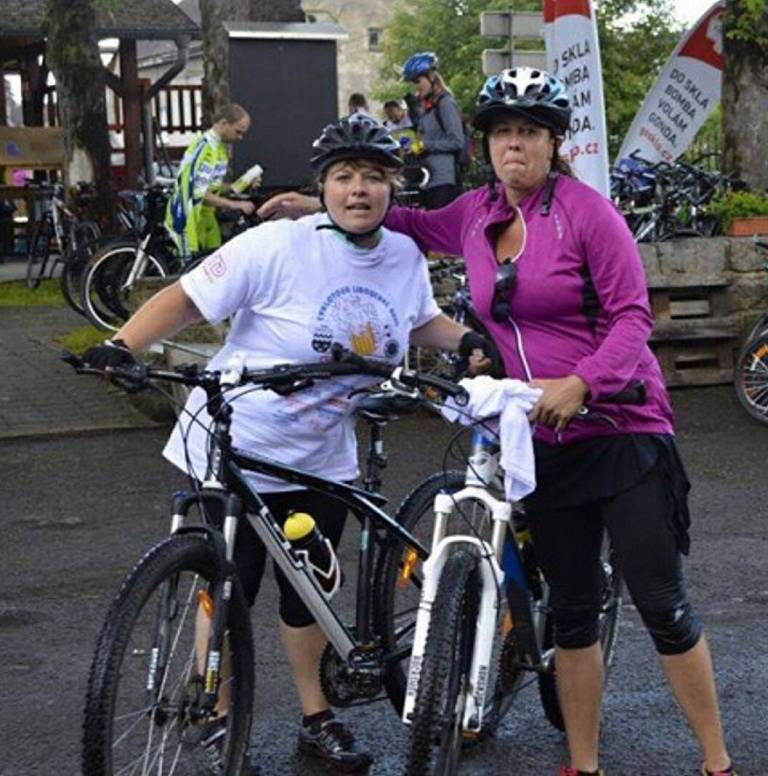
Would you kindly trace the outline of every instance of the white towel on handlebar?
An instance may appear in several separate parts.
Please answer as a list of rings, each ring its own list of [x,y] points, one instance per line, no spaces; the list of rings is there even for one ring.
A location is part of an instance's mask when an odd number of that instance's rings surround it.
[[[441,409],[443,416],[451,422],[458,421],[467,426],[480,419],[490,419],[488,425],[496,432],[500,427],[500,462],[504,470],[505,493],[508,500],[519,500],[534,491],[536,486],[535,467],[532,438],[532,428],[526,416],[541,394],[541,389],[531,387],[522,381],[513,379],[495,379],[488,376],[462,379],[459,384],[466,389],[469,395],[468,404],[462,407],[457,406],[454,400],[449,398]]]

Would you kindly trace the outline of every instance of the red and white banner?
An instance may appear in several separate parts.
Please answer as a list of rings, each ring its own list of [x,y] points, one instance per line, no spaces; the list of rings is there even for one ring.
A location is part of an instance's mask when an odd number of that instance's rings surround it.
[[[600,53],[594,9],[591,0],[544,0],[544,23],[548,69],[566,84],[573,108],[571,125],[560,152],[568,159],[577,177],[608,197],[609,192],[609,165]]]
[[[723,60],[723,42],[722,31],[726,0],[718,0],[682,39],[669,58],[635,118],[619,151],[617,162],[634,153],[652,162],[663,161],[671,163],[685,151],[710,113],[719,102],[721,95]]]

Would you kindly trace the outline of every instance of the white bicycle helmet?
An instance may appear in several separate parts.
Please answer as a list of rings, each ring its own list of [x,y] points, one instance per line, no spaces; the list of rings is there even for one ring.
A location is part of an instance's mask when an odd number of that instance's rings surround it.
[[[473,121],[474,127],[483,133],[487,132],[494,120],[500,116],[510,113],[526,117],[550,129],[557,135],[564,135],[570,123],[571,107],[566,88],[562,81],[543,70],[527,67],[517,67],[503,70],[498,74],[489,77],[478,94]]]

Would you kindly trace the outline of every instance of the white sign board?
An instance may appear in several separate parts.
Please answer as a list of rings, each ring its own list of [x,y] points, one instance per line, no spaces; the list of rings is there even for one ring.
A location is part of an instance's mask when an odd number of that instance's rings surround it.
[[[619,161],[633,153],[651,162],[672,162],[686,150],[713,109],[720,102],[724,59],[722,31],[725,8],[725,0],[718,0],[699,20],[689,32],[685,34],[665,65],[633,121],[617,157]]]
[[[571,124],[561,149],[578,178],[594,188],[605,196],[609,196],[608,148],[606,132],[601,63],[594,9],[591,0],[544,0],[545,36],[549,71],[561,79],[566,85],[573,109]]]

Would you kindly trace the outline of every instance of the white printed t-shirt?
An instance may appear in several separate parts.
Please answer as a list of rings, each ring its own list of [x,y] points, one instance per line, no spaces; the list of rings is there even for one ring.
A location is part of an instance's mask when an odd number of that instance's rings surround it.
[[[282,363],[314,362],[330,359],[330,347],[335,341],[360,355],[399,364],[404,355],[410,330],[425,324],[441,313],[432,295],[425,258],[410,238],[383,228],[380,243],[370,251],[356,248],[331,229],[316,230],[317,225],[329,222],[326,215],[320,213],[297,220],[262,224],[233,239],[180,279],[182,287],[208,322],[215,323],[234,315],[225,344],[209,363],[211,369],[221,369],[235,352],[244,352],[247,368],[258,369]],[[282,398],[271,391],[245,387],[234,392],[232,433],[234,447],[333,479],[353,480],[358,474],[353,412],[357,399],[347,397],[352,390],[373,380],[365,376],[345,376],[316,382],[314,386]],[[205,474],[205,453],[211,419],[204,408],[204,391],[194,388],[164,451],[166,459],[201,480]],[[248,471],[248,482],[263,492],[296,489],[284,481]],[[188,432],[187,447],[193,469],[190,473],[182,437]],[[190,424],[190,413],[200,421]]]

